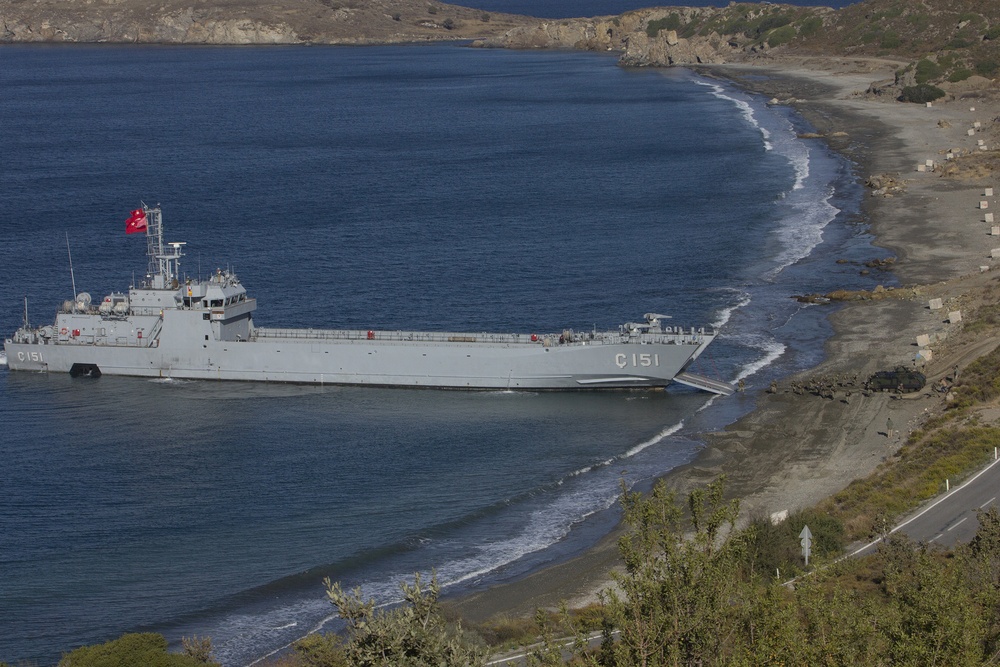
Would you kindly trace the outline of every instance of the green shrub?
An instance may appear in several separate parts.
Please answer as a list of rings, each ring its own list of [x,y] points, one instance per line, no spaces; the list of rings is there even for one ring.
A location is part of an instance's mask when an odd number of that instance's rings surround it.
[[[312,633],[298,640],[291,645],[301,667],[347,667],[349,664],[344,653],[342,640],[335,633]]]
[[[919,61],[916,65],[915,77],[917,84],[924,84],[933,79],[940,78],[942,73],[939,65],[935,62],[925,58]]]
[[[898,100],[902,102],[921,103],[931,102],[945,96],[945,92],[935,86],[926,83],[915,86],[904,87]]]
[[[982,60],[975,63],[974,68],[977,74],[988,78],[992,78],[1000,67],[997,61],[993,59],[985,59],[987,60]]]
[[[898,34],[892,31],[886,31],[882,36],[880,42],[880,47],[884,49],[895,49],[901,46],[902,42]]]
[[[63,656],[59,663],[59,667],[134,667],[140,665],[144,667],[204,667],[207,663],[188,655],[167,653],[167,642],[163,635],[154,633],[132,633],[123,635],[119,638],[99,645],[81,647]]]
[[[994,40],[1000,38],[1000,25],[996,25],[991,27],[985,32],[984,37],[985,40]]]
[[[775,47],[789,42],[797,35],[794,27],[790,25],[786,25],[772,31],[767,38],[767,42],[770,47]]]
[[[798,31],[800,36],[807,37],[814,35],[819,32],[823,26],[823,22],[821,18],[816,16],[813,16],[806,19],[801,23]]]
[[[966,80],[973,75],[972,71],[966,68],[958,68],[951,72],[948,77],[948,81],[954,83]]]
[[[775,29],[781,28],[790,24],[791,20],[788,16],[781,14],[774,14],[776,15],[764,17],[756,26],[756,33],[759,35]]]
[[[945,46],[945,48],[954,50],[957,49],[962,49],[970,47],[973,43],[969,40],[961,37],[953,37]]]
[[[930,24],[930,18],[928,15],[919,13],[910,15],[905,19],[918,30],[923,30]]]
[[[666,17],[650,21],[647,25],[646,30],[647,35],[651,38],[656,37],[661,30],[677,30],[681,25],[680,17],[677,13],[673,13]]]

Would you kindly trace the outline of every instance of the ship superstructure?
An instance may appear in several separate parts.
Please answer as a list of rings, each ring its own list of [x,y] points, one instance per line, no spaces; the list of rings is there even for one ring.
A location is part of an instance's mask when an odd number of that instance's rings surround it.
[[[54,324],[32,328],[27,320],[5,343],[8,367],[16,371],[66,372],[76,376],[121,375],[185,379],[230,380],[459,389],[560,390],[655,388],[677,381],[716,393],[731,394],[731,385],[688,373],[687,368],[716,336],[714,331],[665,325],[666,316],[648,313],[642,322],[624,324],[616,331],[563,332],[542,334],[263,328],[252,323],[257,301],[249,295],[234,273],[220,269],[206,280],[183,278],[179,268],[185,243],[164,243],[161,209],[142,206],[127,223],[127,231],[146,231],[149,271],[141,285],[107,295],[97,304],[84,292],[58,309]]]

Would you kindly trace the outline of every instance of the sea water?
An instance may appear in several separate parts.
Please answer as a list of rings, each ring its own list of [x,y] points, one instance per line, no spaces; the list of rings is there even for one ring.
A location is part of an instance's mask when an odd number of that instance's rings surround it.
[[[193,276],[231,267],[258,300],[258,325],[533,332],[614,328],[649,311],[670,314],[679,326],[717,326],[721,332],[694,370],[748,386],[748,393],[719,400],[677,385],[666,392],[590,394],[473,393],[100,378],[95,380],[0,371],[0,455],[5,471],[0,504],[0,660],[55,662],[61,652],[137,630],[162,631],[175,646],[183,636],[210,636],[224,665],[246,665],[313,630],[336,628],[321,582],[326,576],[386,603],[398,598],[398,581],[433,570],[449,595],[506,580],[585,549],[613,525],[619,484],[642,485],[698,454],[698,432],[720,427],[745,411],[771,379],[818,362],[829,330],[824,308],[796,303],[794,294],[873,285],[858,263],[876,255],[858,213],[859,190],[850,167],[818,141],[795,138],[805,127],[787,110],[683,70],[622,70],[611,56],[578,53],[489,51],[441,45],[361,48],[9,47],[2,49],[0,126],[5,129],[0,204],[0,327],[8,336],[23,320],[45,323],[76,288],[98,299],[141,278],[146,267],[142,237],[124,235],[124,219],[142,203],[163,205],[167,241],[185,241],[182,271]]]

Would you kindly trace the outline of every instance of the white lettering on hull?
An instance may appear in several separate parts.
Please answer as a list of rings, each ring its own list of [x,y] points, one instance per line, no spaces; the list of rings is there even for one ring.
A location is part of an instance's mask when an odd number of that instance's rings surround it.
[[[33,352],[18,351],[17,354],[18,361],[25,362],[27,361],[40,363],[44,363],[43,357],[41,353],[32,351]]]
[[[623,369],[628,366],[637,367],[660,367],[659,353],[652,354],[648,353],[634,353],[630,355],[623,353],[617,353],[614,362],[618,368]]]

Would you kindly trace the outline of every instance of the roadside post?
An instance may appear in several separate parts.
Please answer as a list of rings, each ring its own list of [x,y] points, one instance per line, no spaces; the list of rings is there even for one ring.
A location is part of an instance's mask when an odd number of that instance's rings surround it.
[[[811,543],[812,535],[807,525],[805,525],[799,535],[802,547],[802,551],[804,558],[805,566],[808,566],[811,547]]]

